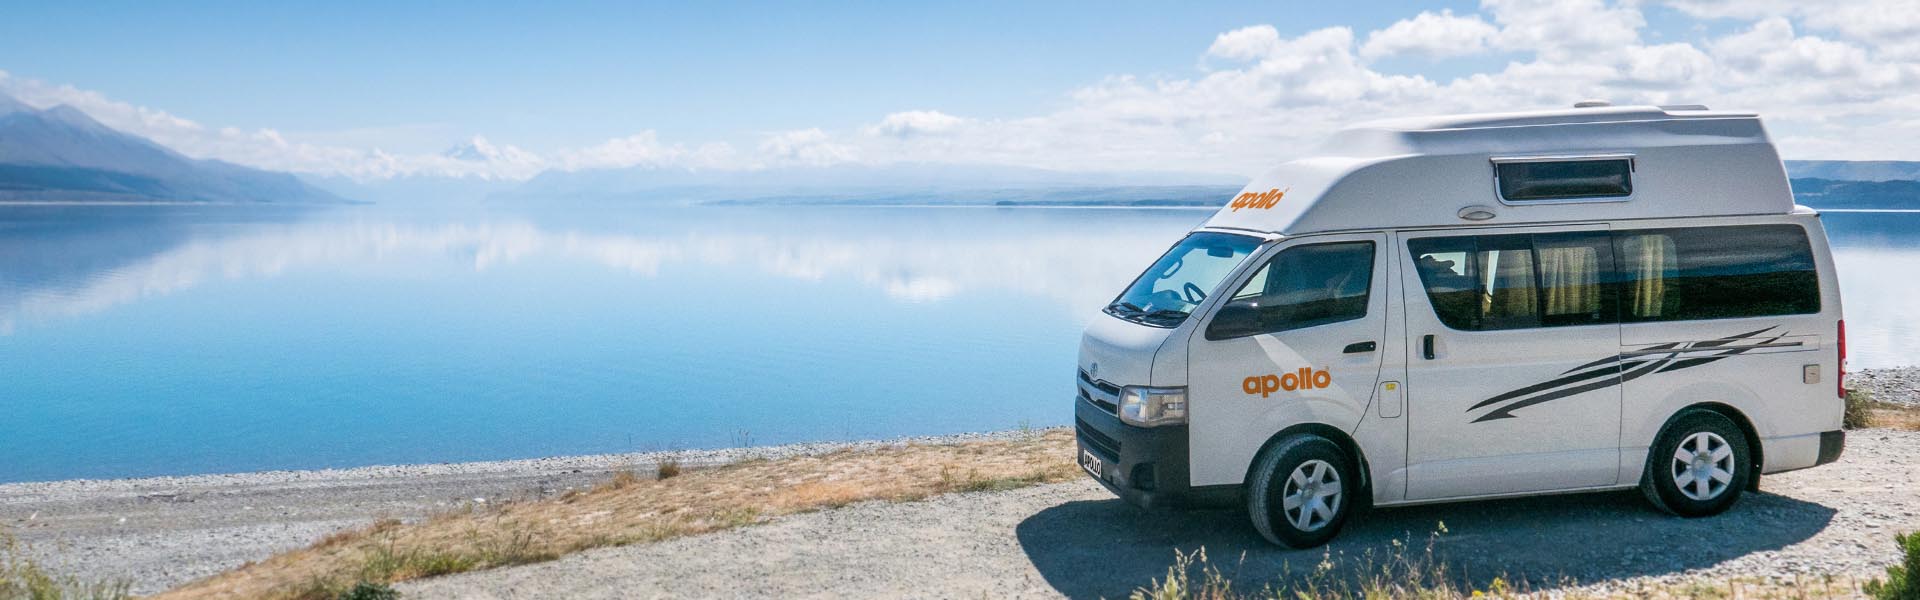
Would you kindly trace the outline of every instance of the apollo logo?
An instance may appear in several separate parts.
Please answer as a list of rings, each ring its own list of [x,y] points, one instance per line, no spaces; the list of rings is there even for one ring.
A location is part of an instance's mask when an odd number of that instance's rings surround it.
[[[1252,209],[1269,209],[1276,205],[1291,188],[1283,189],[1274,188],[1262,193],[1246,192],[1241,194],[1230,203],[1229,206],[1234,213],[1243,208]]]
[[[1251,376],[1243,379],[1243,391],[1249,395],[1257,394],[1265,398],[1278,391],[1290,391],[1328,388],[1331,384],[1331,377],[1329,371],[1302,367],[1296,372],[1274,375]]]

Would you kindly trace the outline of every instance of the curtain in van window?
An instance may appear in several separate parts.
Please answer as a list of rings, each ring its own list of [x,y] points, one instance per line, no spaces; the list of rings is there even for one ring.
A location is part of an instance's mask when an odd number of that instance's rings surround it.
[[[1556,247],[1542,241],[1536,248],[1540,263],[1541,287],[1545,295],[1544,315],[1549,317],[1573,315],[1591,316],[1601,312],[1601,270],[1598,252],[1593,247],[1584,245]]]
[[[1653,234],[1624,235],[1621,246],[1623,251],[1622,266],[1630,274],[1629,283],[1625,288],[1628,299],[1627,307],[1633,317],[1656,320],[1665,314],[1666,305],[1669,299],[1667,282],[1677,270],[1673,239],[1665,235]]]
[[[1491,277],[1487,290],[1485,308],[1482,312],[1484,322],[1495,328],[1529,327],[1538,325],[1537,313],[1538,299],[1534,278],[1533,257],[1527,248],[1483,251],[1482,262],[1490,267]]]

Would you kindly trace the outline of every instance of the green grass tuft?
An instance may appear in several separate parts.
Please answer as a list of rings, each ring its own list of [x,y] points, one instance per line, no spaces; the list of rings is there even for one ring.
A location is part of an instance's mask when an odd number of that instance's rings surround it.
[[[339,595],[336,600],[398,600],[400,594],[388,585],[368,582],[360,582]]]
[[[1920,531],[1904,534],[1896,534],[1895,539],[1903,554],[1902,564],[1888,567],[1886,581],[1877,580],[1867,583],[1863,590],[1876,600],[1920,600]]]
[[[1872,412],[1876,405],[1872,393],[1864,389],[1849,389],[1846,394],[1844,403],[1843,428],[1848,429],[1859,429],[1872,427],[1874,421]]]

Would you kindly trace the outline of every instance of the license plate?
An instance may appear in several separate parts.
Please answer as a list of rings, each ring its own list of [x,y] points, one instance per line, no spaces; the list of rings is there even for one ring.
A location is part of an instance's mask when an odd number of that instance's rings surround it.
[[[1080,456],[1080,466],[1096,478],[1104,479],[1103,470],[1103,463],[1101,458],[1093,454],[1089,451],[1083,449]]]

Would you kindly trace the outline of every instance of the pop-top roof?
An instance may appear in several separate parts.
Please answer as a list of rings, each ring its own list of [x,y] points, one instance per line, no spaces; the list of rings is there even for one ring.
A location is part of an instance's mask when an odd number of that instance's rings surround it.
[[[1789,213],[1794,207],[1783,165],[1756,114],[1685,107],[1624,106],[1564,110],[1394,119],[1360,124],[1334,134],[1321,148],[1254,179],[1235,200],[1204,225],[1294,235],[1330,231],[1439,226],[1492,225],[1675,217]],[[1628,160],[1632,192],[1621,196],[1538,202],[1508,201],[1497,190],[1495,163]]]

